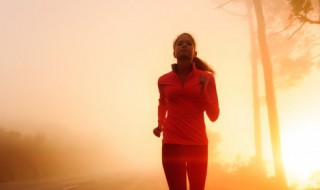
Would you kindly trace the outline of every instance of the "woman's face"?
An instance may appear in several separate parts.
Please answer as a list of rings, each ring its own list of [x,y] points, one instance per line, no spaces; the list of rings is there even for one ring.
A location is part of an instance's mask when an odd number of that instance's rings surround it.
[[[195,45],[193,40],[190,36],[186,34],[183,34],[179,36],[174,45],[174,57],[178,59],[179,60],[191,60],[195,57],[197,53],[195,50]]]

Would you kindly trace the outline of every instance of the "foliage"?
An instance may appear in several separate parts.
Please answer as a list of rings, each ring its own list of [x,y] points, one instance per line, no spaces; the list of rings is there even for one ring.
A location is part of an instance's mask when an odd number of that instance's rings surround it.
[[[221,164],[218,158],[219,156],[218,147],[219,149],[219,144],[222,140],[220,134],[215,132],[208,131],[208,136],[210,143],[209,152],[211,153],[209,157],[208,175],[206,185],[207,189],[231,190],[236,189],[266,190],[272,190],[276,189],[275,179],[273,177],[269,177],[264,163],[258,163],[257,159],[252,158],[248,160],[241,159],[241,156],[237,156],[235,161],[231,164]]]
[[[274,73],[274,82],[276,88],[287,88],[296,86],[311,72],[314,66],[320,68],[319,56],[316,50],[319,46],[319,35],[309,30],[309,27],[305,27],[303,32],[300,27],[301,23],[293,22],[296,18],[302,21],[300,15],[307,16],[314,18],[320,18],[320,13],[319,4],[314,0],[289,0],[285,1],[273,0],[268,1],[263,1],[263,7],[265,19],[267,40],[269,46],[270,56]],[[217,8],[226,7],[239,6],[239,3],[244,1],[239,0],[235,1],[228,1],[228,3],[220,3],[221,5]],[[232,15],[239,17],[240,13],[238,12],[233,12]],[[291,13],[290,21],[288,22],[287,16]],[[234,5],[237,1],[238,5]]]
[[[306,76],[311,73],[312,69],[315,64],[312,58],[310,50],[314,41],[314,37],[311,35],[302,36],[301,34],[296,35],[291,39],[286,38],[284,34],[279,34],[269,37],[270,53],[273,62],[274,72],[275,79],[274,77],[275,88],[288,88],[293,87],[299,84],[304,78]]]
[[[294,87],[300,83],[308,74],[310,74],[314,66],[317,66],[318,59],[313,55],[318,53],[315,50],[317,43],[319,39],[318,34],[310,30],[310,27],[305,27],[304,30],[300,30],[299,23],[295,23],[291,22],[288,26],[288,20],[284,19],[290,12],[291,4],[287,4],[282,1],[272,0],[274,1],[265,1],[264,9],[266,24],[266,29],[271,60],[273,65],[274,83],[276,88],[287,88]],[[290,0],[290,3],[295,4],[296,9],[302,10],[301,14],[308,10],[309,12],[304,15],[306,16],[310,11],[314,12],[314,2],[311,7],[303,0]]]
[[[320,18],[319,20],[320,12],[319,6],[320,2],[315,0],[288,0],[291,7],[292,14],[291,17],[293,19],[298,18],[301,22],[305,23],[306,22],[313,24],[320,24]]]
[[[234,163],[235,164],[221,166],[223,165],[216,163],[209,166],[209,172],[212,171],[208,175],[207,185],[208,189],[214,189],[227,190],[240,189],[263,190],[272,190],[277,189],[274,177],[269,177],[265,168],[264,164],[259,164],[253,159],[248,160],[250,161],[245,161],[239,156]]]
[[[308,13],[313,10],[312,3],[311,5],[311,0],[289,0],[289,2],[292,8],[292,11],[295,16],[302,15],[307,16]]]
[[[23,134],[17,131],[6,130],[0,127],[0,183],[3,182],[17,181],[21,180],[45,178],[53,176],[70,174],[83,171],[88,171],[88,168],[92,168],[89,155],[95,155],[83,151],[82,147],[75,147],[71,145],[60,145],[57,143],[53,144],[48,142],[44,134],[28,135]],[[80,160],[76,158],[82,158]]]
[[[7,131],[0,128],[0,181],[9,181],[11,180],[28,178],[32,176],[36,176],[45,171],[40,171],[43,166],[43,155],[39,154],[39,152],[42,152],[44,148],[44,137],[41,135],[37,135],[33,137],[24,136],[20,133],[16,131]],[[20,172],[23,170],[25,172]]]

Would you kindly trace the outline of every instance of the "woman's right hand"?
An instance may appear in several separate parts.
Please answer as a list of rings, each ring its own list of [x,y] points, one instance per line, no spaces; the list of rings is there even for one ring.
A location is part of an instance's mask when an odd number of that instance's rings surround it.
[[[153,129],[153,134],[158,137],[162,136],[161,135],[161,133],[163,130],[161,126],[159,126]]]
[[[200,82],[200,87],[202,91],[205,89],[209,81],[208,77],[204,76],[205,75],[200,75],[200,80],[199,78]]]

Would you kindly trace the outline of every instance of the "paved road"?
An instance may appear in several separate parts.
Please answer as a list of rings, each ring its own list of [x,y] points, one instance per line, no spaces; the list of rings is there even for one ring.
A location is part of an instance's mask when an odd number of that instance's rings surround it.
[[[29,181],[10,183],[0,183],[0,189],[3,190],[168,190],[164,179],[160,177],[160,179],[154,175],[142,174],[144,175],[131,173],[130,175],[126,174],[98,174],[84,175],[64,177],[52,179],[41,180],[33,181]]]

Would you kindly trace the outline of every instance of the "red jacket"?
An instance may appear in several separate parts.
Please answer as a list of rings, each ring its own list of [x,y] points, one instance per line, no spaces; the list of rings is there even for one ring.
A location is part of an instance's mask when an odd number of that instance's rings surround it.
[[[160,94],[158,110],[158,122],[159,126],[163,126],[163,143],[168,144],[197,145],[207,145],[208,143],[204,118],[204,111],[207,115],[212,122],[218,118],[219,114],[219,107],[214,76],[208,72],[196,69],[195,65],[193,65],[193,69],[183,84],[182,83],[174,69],[176,65],[173,65],[173,70],[170,72],[160,77],[158,81],[158,86]]]

